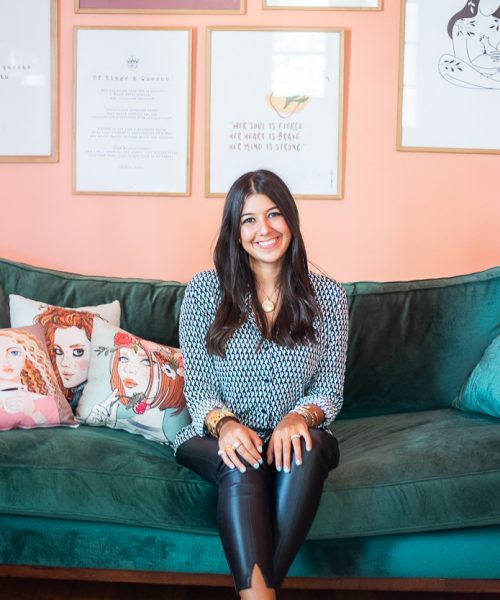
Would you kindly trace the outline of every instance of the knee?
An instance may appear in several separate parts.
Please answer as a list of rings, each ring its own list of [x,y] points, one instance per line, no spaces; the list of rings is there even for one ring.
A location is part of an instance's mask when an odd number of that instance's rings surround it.
[[[335,437],[326,431],[319,429],[310,429],[309,431],[312,442],[311,450],[309,451],[305,450],[305,442],[302,443],[304,460],[309,459],[316,461],[323,465],[328,471],[334,468],[338,465],[339,459],[339,452],[338,443]]]

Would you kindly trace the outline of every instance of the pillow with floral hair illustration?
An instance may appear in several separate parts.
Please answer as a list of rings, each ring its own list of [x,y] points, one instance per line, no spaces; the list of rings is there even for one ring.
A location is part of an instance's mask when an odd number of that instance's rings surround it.
[[[77,426],[70,407],[59,388],[46,347],[42,325],[36,325],[23,328],[0,329],[0,431],[18,428],[24,429],[62,425]]]
[[[94,325],[91,342],[91,356],[88,381],[77,408],[77,420],[88,425],[106,426],[125,430],[171,446],[177,432],[190,422],[183,392],[184,384],[184,371],[180,350],[143,340],[105,322],[96,320]]]
[[[117,326],[120,324],[120,305],[118,301],[97,306],[77,308],[66,308],[50,305],[11,294],[9,298],[11,323],[12,327],[21,327],[35,323],[41,324],[44,328],[46,342],[54,371],[60,387],[63,393],[74,411],[87,380],[89,364],[90,342],[94,318],[97,317]]]

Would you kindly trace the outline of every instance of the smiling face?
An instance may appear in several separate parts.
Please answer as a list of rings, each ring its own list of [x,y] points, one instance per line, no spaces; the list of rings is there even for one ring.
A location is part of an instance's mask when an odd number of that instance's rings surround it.
[[[86,381],[88,375],[90,343],[84,331],[76,326],[65,328],[59,328],[55,331],[54,338],[54,352],[56,356],[56,363],[63,384],[65,388],[73,388]]]
[[[0,388],[4,388],[4,384],[20,384],[22,380],[20,376],[24,366],[26,358],[25,350],[19,345],[15,343],[15,340],[9,337],[0,336]]]
[[[245,199],[240,222],[240,238],[243,249],[248,253],[251,266],[253,270],[266,264],[280,266],[292,239],[292,234],[283,216],[273,201],[267,196],[263,194],[251,194]]]
[[[119,349],[118,373],[122,381],[127,397],[135,393],[146,393],[150,384],[152,363],[145,351],[141,347],[136,351],[130,348],[123,347]]]

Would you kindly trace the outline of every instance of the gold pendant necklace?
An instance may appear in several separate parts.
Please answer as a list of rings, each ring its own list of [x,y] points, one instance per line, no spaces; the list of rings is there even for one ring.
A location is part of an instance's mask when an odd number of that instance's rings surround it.
[[[279,289],[280,288],[276,288],[271,296],[264,294],[266,296],[266,300],[264,300],[261,304],[262,308],[265,313],[270,313],[274,311],[276,307],[275,303],[272,299],[276,294]]]
[[[262,308],[266,314],[274,311],[275,309],[275,305],[273,301],[268,298],[263,302],[261,304]]]

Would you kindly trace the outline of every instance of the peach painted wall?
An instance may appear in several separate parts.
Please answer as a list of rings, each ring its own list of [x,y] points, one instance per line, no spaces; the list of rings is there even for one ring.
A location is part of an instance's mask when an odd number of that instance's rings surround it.
[[[210,25],[305,26],[335,26],[347,28],[345,143],[345,198],[339,201],[299,200],[304,236],[311,260],[340,281],[412,279],[453,275],[479,270],[500,264],[500,194],[498,184],[500,155],[396,152],[400,11],[400,0],[385,0],[383,12],[335,11],[264,11],[259,0],[247,0],[247,15],[75,15],[72,0],[60,0],[60,161],[56,164],[0,164],[1,221],[0,256],[56,269],[92,274],[186,280],[196,272],[211,266],[211,245],[216,236],[223,200],[204,197],[204,174],[205,28]],[[74,25],[190,26],[194,27],[191,197],[72,196],[72,130],[73,50],[72,29]]]

